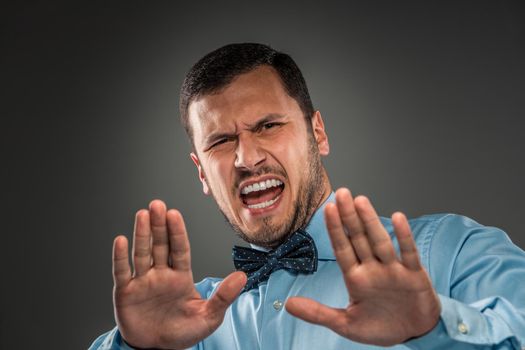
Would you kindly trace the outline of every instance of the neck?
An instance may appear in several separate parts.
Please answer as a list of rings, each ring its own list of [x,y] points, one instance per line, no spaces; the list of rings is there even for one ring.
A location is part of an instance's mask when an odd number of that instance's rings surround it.
[[[323,192],[318,202],[315,207],[316,209],[313,211],[308,219],[308,222],[310,222],[314,212],[317,211],[328,198],[330,195],[332,191],[332,187],[326,171],[323,166]]]

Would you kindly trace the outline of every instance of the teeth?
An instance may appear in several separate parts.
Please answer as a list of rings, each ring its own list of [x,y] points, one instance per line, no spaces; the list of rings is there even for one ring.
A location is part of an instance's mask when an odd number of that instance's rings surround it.
[[[247,206],[251,209],[260,209],[265,208],[269,206],[270,206],[275,203],[280,196],[277,197],[277,198],[261,203],[250,205]]]
[[[272,187],[276,187],[282,185],[281,181],[275,179],[271,179],[271,180],[262,181],[258,183],[252,184],[248,186],[246,186],[241,190],[241,194],[245,195],[251,192],[264,190],[268,189]]]

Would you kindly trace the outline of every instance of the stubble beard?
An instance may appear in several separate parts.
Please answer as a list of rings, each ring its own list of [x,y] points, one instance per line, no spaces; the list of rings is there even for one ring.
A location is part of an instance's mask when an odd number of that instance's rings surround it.
[[[279,245],[293,233],[300,229],[304,229],[307,225],[315,211],[319,206],[324,193],[324,187],[323,185],[325,173],[321,161],[318,148],[313,135],[309,132],[309,156],[307,161],[308,173],[299,186],[298,191],[298,196],[294,201],[292,205],[294,209],[289,217],[280,224],[272,223],[272,216],[261,218],[261,227],[255,232],[248,234],[241,229],[219,206],[219,209],[226,220],[239,237],[248,243],[258,246],[271,249]]]

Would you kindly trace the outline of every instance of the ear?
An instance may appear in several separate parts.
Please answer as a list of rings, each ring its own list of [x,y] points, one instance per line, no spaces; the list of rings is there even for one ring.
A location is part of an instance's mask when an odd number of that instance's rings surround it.
[[[325,131],[324,123],[320,112],[317,110],[311,120],[312,124],[312,128],[315,139],[317,143],[320,155],[325,156],[329,154],[329,146],[328,137]]]
[[[198,158],[196,154],[192,152],[191,151],[190,156],[192,160],[196,166],[198,171],[199,180],[201,181],[203,187],[203,191],[205,195],[209,195],[210,193],[208,185]]]

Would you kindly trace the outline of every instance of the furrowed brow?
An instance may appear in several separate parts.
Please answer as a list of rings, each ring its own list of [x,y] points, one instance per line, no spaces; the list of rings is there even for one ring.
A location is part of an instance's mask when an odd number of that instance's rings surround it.
[[[273,113],[265,116],[261,119],[257,121],[253,124],[245,124],[248,130],[253,131],[251,132],[256,132],[262,128],[265,123],[271,122],[283,119],[286,117],[279,114]],[[212,133],[207,136],[204,141],[204,144],[206,148],[210,147],[212,145],[216,142],[224,138],[229,139],[237,136],[237,133],[218,132],[216,133]]]
[[[210,145],[219,140],[225,138],[231,138],[235,136],[237,134],[233,133],[229,133],[223,132],[225,133],[218,132],[220,133],[213,133],[208,136],[205,140],[205,145]]]
[[[256,131],[261,130],[261,129],[265,123],[277,121],[285,118],[285,116],[284,115],[276,114],[269,114],[259,120],[255,123],[247,126],[250,131]]]

